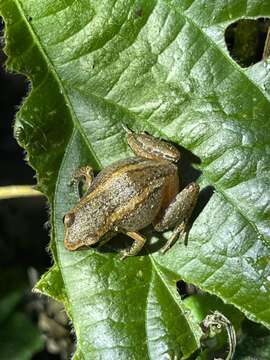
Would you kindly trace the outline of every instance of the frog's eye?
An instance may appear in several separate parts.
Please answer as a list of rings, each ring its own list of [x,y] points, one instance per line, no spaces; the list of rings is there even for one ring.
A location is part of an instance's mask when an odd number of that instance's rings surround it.
[[[63,223],[67,226],[69,227],[74,223],[75,217],[74,213],[70,212],[72,213],[67,213],[63,218]]]

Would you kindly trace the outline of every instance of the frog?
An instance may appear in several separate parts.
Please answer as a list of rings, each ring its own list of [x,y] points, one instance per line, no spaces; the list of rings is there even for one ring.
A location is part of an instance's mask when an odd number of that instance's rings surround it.
[[[180,151],[170,143],[152,136],[146,133],[136,133],[126,128],[127,134],[127,142],[135,156],[119,160],[106,167],[95,176],[93,168],[88,165],[79,168],[74,175],[73,183],[82,182],[87,189],[77,204],[66,213],[63,218],[64,228],[64,245],[67,250],[72,251],[97,244],[102,246],[117,234],[122,233],[134,240],[129,249],[122,251],[121,260],[139,254],[145,244],[146,238],[139,232],[151,224],[156,232],[163,232],[172,229],[172,234],[161,250],[163,254],[173,245],[178,238],[186,234],[190,218],[198,199],[200,189],[196,182],[192,182],[180,191],[180,178],[177,165],[180,159]]]

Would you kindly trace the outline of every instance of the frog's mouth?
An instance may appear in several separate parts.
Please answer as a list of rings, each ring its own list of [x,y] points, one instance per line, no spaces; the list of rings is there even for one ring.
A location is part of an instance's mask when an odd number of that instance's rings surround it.
[[[73,242],[72,243],[68,241],[67,240],[66,238],[64,241],[64,245],[66,249],[70,251],[74,251],[83,246],[84,246],[81,241]]]
[[[84,245],[82,241],[80,240],[75,240],[73,236],[72,238],[72,233],[71,235],[68,227],[67,229],[65,229],[64,245],[67,250],[72,251],[73,251],[79,248]]]
[[[68,229],[67,230],[65,235],[64,244],[65,248],[70,251],[74,251],[78,249],[79,248],[87,247],[95,244],[98,242],[96,238],[94,238],[88,237],[83,240],[80,239],[75,241],[72,239],[73,241],[70,240]]]

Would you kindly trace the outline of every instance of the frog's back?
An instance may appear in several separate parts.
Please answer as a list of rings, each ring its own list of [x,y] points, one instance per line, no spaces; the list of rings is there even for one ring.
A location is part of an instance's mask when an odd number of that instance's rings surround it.
[[[145,227],[150,224],[159,210],[164,188],[164,179],[168,176],[175,176],[177,169],[175,165],[165,160],[158,161],[139,158],[134,157],[129,159],[121,160],[113,164],[100,172],[94,180],[88,191],[87,195],[82,199],[79,205],[87,218],[87,227],[92,237],[100,237],[110,230],[114,227],[123,227],[127,230],[133,230]],[[151,216],[148,215],[151,211]]]
[[[93,181],[87,192],[87,194],[89,194],[95,190],[96,188],[112,179],[115,175],[120,169],[124,169],[126,167],[130,164],[131,165],[138,164],[141,160],[140,158],[134,157],[135,158],[124,159],[117,161],[100,171]]]

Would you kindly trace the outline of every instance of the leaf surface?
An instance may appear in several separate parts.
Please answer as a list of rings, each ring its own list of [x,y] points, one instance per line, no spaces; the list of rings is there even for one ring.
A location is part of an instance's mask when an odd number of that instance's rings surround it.
[[[52,203],[52,250],[57,265],[52,278],[46,275],[38,286],[55,297],[65,299],[68,312],[72,318],[78,340],[77,358],[132,359],[165,359],[167,355],[187,357],[199,347],[200,330],[197,322],[186,314],[186,309],[176,292],[175,281],[181,278],[237,307],[251,319],[270,327],[270,314],[269,305],[270,291],[269,242],[270,238],[269,175],[269,153],[270,135],[267,122],[270,113],[269,92],[269,61],[244,71],[227,54],[222,36],[227,25],[242,16],[267,16],[270,12],[270,3],[258,1],[153,1],[97,1],[5,0],[0,3],[0,9],[6,24],[6,48],[9,69],[23,72],[30,77],[32,84],[31,94],[17,115],[15,130],[19,141],[27,149],[30,162],[38,172],[39,184]],[[126,143],[122,122],[136,131],[145,131],[184,146],[201,159],[199,183],[203,186],[214,186],[215,192],[192,226],[187,247],[179,241],[165,257],[158,254],[154,235],[151,244],[141,256],[120,262],[113,246],[108,245],[106,253],[92,249],[71,253],[64,249],[62,216],[78,201],[77,194],[71,191],[69,184],[76,167],[88,163],[98,170],[114,161],[131,155]],[[52,286],[47,286],[46,281],[60,275]]]

